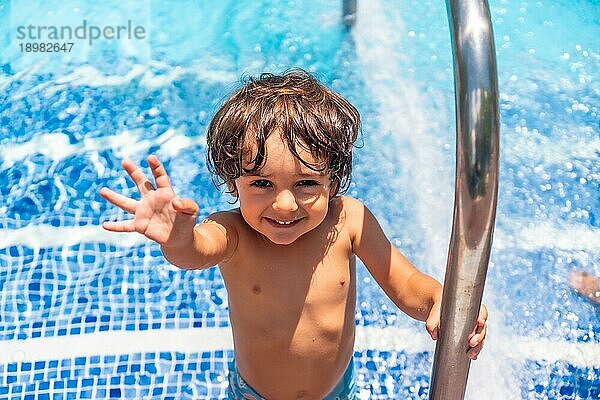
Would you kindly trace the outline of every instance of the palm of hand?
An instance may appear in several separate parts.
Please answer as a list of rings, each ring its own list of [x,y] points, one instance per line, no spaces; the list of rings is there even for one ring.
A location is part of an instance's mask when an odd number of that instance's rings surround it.
[[[139,202],[135,212],[134,221],[136,231],[144,235],[150,239],[160,244],[166,244],[171,237],[177,212],[171,206],[171,202],[175,195],[174,191],[170,188],[159,188],[144,195]]]
[[[123,167],[136,185],[141,195],[141,200],[135,200],[117,193],[107,188],[102,188],[100,193],[106,200],[127,212],[134,215],[133,219],[115,222],[104,222],[103,227],[109,231],[118,232],[137,232],[162,245],[171,245],[185,242],[189,237],[195,224],[198,211],[198,205],[189,199],[178,199],[172,188],[168,175],[159,160],[155,156],[151,156],[147,159],[156,183],[156,187],[151,183],[141,169],[128,160],[122,162]]]

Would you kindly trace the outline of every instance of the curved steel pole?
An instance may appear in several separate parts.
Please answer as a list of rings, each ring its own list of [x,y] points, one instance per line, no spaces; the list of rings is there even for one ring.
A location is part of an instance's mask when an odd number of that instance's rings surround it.
[[[451,29],[454,60],[457,138],[456,149],[456,172],[454,214],[441,309],[440,336],[436,345],[429,399],[434,400],[455,400],[464,398],[470,362],[466,354],[468,347],[468,336],[475,326],[481,302],[488,265],[496,211],[498,179],[499,131],[497,76],[495,50],[489,8],[487,0],[447,0],[447,8]]]

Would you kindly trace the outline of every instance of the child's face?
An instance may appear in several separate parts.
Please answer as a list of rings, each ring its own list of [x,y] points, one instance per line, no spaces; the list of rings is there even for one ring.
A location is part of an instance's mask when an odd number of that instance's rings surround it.
[[[241,213],[248,224],[275,244],[287,245],[292,243],[304,234],[319,226],[327,215],[330,196],[333,189],[329,174],[314,171],[307,167],[293,155],[277,133],[272,133],[265,143],[266,159],[262,168],[252,174],[245,174],[235,180],[235,187],[239,197]],[[298,153],[303,160],[313,165],[318,161],[307,151],[298,146]],[[243,167],[248,168],[252,167],[249,163],[255,153],[245,158]]]

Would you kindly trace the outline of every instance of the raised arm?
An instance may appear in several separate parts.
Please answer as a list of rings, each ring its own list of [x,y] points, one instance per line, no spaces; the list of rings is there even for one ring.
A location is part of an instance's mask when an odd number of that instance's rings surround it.
[[[166,259],[173,264],[184,269],[204,269],[215,265],[224,260],[230,259],[233,255],[237,246],[238,237],[235,228],[235,220],[230,212],[219,212],[211,215],[194,227],[191,241],[191,245],[187,244],[169,246],[165,245],[161,245],[161,249]]]
[[[185,269],[194,269],[207,268],[232,255],[237,243],[237,236],[232,224],[224,213],[218,213],[208,218],[201,224],[196,226],[199,207],[193,200],[176,197],[165,169],[156,156],[149,156],[148,161],[156,185],[151,183],[142,170],[129,160],[124,160],[122,165],[137,187],[142,199],[136,200],[117,193],[107,188],[101,188],[100,195],[114,205],[133,215],[133,219],[122,221],[102,223],[104,229],[115,232],[137,232],[158,243],[166,259],[175,265]]]

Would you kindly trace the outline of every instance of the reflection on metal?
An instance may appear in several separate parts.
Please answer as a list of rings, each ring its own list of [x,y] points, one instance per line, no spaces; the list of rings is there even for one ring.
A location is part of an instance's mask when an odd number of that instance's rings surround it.
[[[346,28],[349,29],[353,27],[356,21],[357,5],[357,0],[343,0],[343,23]]]
[[[499,139],[498,95],[495,50],[489,8],[487,0],[447,0],[447,8],[451,31],[454,60],[457,132],[456,155],[456,181],[453,225],[445,278],[441,312],[440,335],[436,346],[429,398],[433,400],[455,400],[464,398],[470,362],[466,354],[468,347],[468,336],[475,326],[479,311],[486,276],[494,225],[497,199]]]

